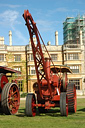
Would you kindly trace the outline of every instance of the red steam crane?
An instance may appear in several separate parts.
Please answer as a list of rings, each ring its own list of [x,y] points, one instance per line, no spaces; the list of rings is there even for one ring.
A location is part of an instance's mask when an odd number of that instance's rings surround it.
[[[63,65],[57,66],[55,66],[49,54],[42,38],[39,32],[35,22],[34,21],[31,15],[28,10],[25,10],[23,16],[26,22],[26,25],[28,29],[30,37],[32,50],[34,59],[35,67],[37,78],[37,82],[34,83],[33,86],[35,93],[28,93],[26,99],[26,115],[29,116],[35,116],[36,114],[36,108],[37,106],[40,113],[45,112],[52,107],[60,107],[60,111],[61,115],[66,116],[68,116],[68,111],[71,112],[76,112],[76,91],[75,84],[73,83],[68,83],[67,80],[67,72],[70,72],[71,74],[71,70],[67,67]],[[42,42],[45,52],[46,54],[47,52],[48,57],[44,57],[43,51],[42,49],[41,42]],[[34,43],[33,38],[35,37],[37,41],[37,44]],[[37,98],[37,103],[36,101]]]

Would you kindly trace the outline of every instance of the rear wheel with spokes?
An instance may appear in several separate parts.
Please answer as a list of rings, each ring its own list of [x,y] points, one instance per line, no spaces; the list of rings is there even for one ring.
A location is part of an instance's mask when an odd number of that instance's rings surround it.
[[[5,86],[3,88],[1,96],[1,104],[3,112],[4,113],[7,115],[14,114],[16,114],[18,111],[20,103],[20,95],[18,87],[16,83],[9,83],[5,84]]]

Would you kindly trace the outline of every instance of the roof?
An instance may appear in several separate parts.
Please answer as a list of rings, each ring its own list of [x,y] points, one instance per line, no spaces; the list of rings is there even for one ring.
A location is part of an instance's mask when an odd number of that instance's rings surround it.
[[[54,74],[55,73],[62,72],[62,73],[67,72],[72,73],[71,69],[67,66],[65,65],[55,65],[55,68],[54,66],[50,66],[50,68]]]
[[[15,73],[21,74],[21,72],[7,67],[1,66],[0,67],[0,73],[5,73],[3,74],[10,73],[12,74]]]
[[[55,66],[50,66],[51,71],[54,73],[63,72],[61,73],[67,72],[72,73],[71,69],[67,66],[65,65],[53,65]],[[43,71],[43,68],[40,69]]]

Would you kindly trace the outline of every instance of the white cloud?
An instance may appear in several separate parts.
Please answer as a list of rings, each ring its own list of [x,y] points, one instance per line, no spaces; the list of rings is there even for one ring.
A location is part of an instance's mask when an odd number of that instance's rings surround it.
[[[20,46],[21,45],[23,44],[24,46],[27,42],[28,44],[28,40],[19,30],[12,26],[12,30],[13,30],[16,36],[21,42]]]
[[[59,7],[61,8],[51,9],[53,10],[48,10],[47,14],[45,15],[50,16],[54,14],[54,13],[61,12],[62,14],[62,12],[66,13],[64,12],[69,12],[70,10],[64,7]]]
[[[45,15],[50,16],[51,16],[55,14],[56,13],[60,12],[61,13],[71,13],[69,12],[73,13],[72,12],[78,13],[81,12],[85,12],[85,10],[80,10],[77,8],[72,9],[64,7],[59,7],[61,8],[57,8],[52,10],[48,10],[47,14]]]
[[[5,25],[11,26],[11,25],[15,24],[19,24],[20,23],[17,19],[19,15],[20,14],[16,11],[8,10],[2,13],[0,13],[0,24]]]
[[[9,4],[0,4],[0,7],[4,7],[15,8],[21,7],[21,5],[17,5]]]
[[[9,29],[10,27],[10,31],[11,29],[16,36],[17,38],[18,39],[14,39],[18,41],[19,39],[24,46],[24,43],[28,43],[28,42],[27,38],[26,40],[23,34],[21,34],[23,33],[19,31],[21,30],[17,29],[19,28],[19,24],[21,24],[21,23],[18,18],[19,16],[19,12],[11,10],[7,10],[7,11],[2,12],[4,13],[0,13],[0,24],[3,25],[3,28],[6,29],[6,25]],[[18,24],[18,28],[17,27],[16,25]]]

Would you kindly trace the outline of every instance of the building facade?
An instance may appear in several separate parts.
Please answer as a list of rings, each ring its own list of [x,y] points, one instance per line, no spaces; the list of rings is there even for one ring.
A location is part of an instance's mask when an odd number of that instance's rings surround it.
[[[85,45],[81,43],[81,37],[79,37],[80,44],[65,44],[62,46],[63,45],[58,45],[58,32],[56,32],[55,35],[55,45],[52,46],[50,42],[47,43],[46,47],[54,63],[54,65],[60,65],[65,64],[63,65],[69,66],[72,71],[72,74],[69,74],[68,72],[68,82],[74,82],[76,86],[77,94],[80,95],[85,95]],[[27,52],[28,64],[27,62],[28,68],[28,73],[29,77],[28,82],[29,87],[28,89],[30,92],[33,91],[33,87],[32,87],[34,82],[36,81],[36,75],[34,63],[32,51],[30,41],[29,44],[27,47]],[[44,50],[42,45],[43,53],[45,56],[45,52]],[[36,39],[35,42],[36,44]]]
[[[15,69],[21,71],[21,75],[14,74],[12,78],[8,80],[10,80],[11,81],[13,79],[17,80],[18,85],[21,92],[33,92],[33,83],[37,81],[35,69],[33,57],[31,45],[31,43],[29,40],[29,44],[26,46],[13,46],[12,43],[12,34],[10,30],[9,35],[9,45],[5,45],[4,42],[4,38],[2,37],[0,37],[0,65],[3,66],[7,66],[7,67]],[[58,45],[58,32],[55,32],[55,45],[51,45],[51,44],[49,41],[46,46],[46,47],[54,63],[54,65],[60,65],[65,64],[63,65],[69,66],[73,73],[72,74],[68,73],[68,82],[73,82],[76,84],[77,94],[80,95],[85,95],[85,46],[83,43],[77,44],[69,44],[67,43],[62,46],[63,45]],[[43,45],[42,46],[43,51],[44,57],[45,55],[45,51]],[[36,44],[36,40],[34,37],[34,41]],[[81,39],[79,36],[80,41],[81,43]]]
[[[26,89],[25,87],[26,85],[26,63],[25,50],[25,46],[13,46],[12,43],[12,33],[13,32],[9,31],[9,45],[5,45],[4,42],[4,37],[0,37],[0,66],[3,66],[11,68],[16,70],[21,71],[21,74],[12,74],[14,75],[10,78],[9,79],[10,83],[12,80],[16,80],[19,87],[20,91],[24,91],[25,93]]]
[[[84,88],[85,84],[85,15],[81,16],[79,15],[76,17],[67,17],[65,21],[63,23],[63,34],[64,46],[65,60],[65,64],[69,65],[75,75],[75,78],[72,79],[76,79],[72,81],[76,82],[75,81],[79,83],[77,84],[81,84],[79,85],[81,86],[76,88],[81,88],[77,90],[82,90],[83,94],[84,93],[85,87]],[[72,80],[70,79],[74,76],[70,75],[69,78],[71,82]]]

